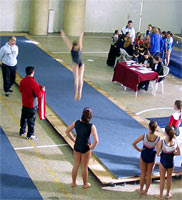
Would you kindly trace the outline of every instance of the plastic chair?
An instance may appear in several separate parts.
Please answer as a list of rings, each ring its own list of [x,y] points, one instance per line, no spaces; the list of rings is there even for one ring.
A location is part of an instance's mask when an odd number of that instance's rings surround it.
[[[156,82],[156,80],[151,81],[152,87],[152,92],[153,96],[155,96],[158,89],[158,85],[161,84],[162,95],[163,93],[164,95],[164,78],[162,81],[158,82]],[[169,67],[165,66],[163,66],[163,75],[158,76],[159,78],[163,78],[167,76],[169,73]]]

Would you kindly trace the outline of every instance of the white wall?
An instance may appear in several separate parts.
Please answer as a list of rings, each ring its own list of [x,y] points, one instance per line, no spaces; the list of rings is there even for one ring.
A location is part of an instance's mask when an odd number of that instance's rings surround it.
[[[29,13],[30,1],[28,0],[0,0],[0,31],[14,31],[27,32],[29,29]]]
[[[138,31],[141,4],[142,0],[86,0],[85,30],[85,32],[104,32],[108,33],[112,32],[116,29],[120,29],[127,24],[128,19],[132,19],[134,28]],[[182,29],[182,16],[181,12],[182,4],[182,0],[143,0],[143,8],[141,28],[141,32],[145,31],[148,24],[151,23],[151,24],[159,27],[163,30],[171,30],[172,32],[180,34]],[[0,31],[6,31],[29,32],[29,16],[30,0],[0,0]],[[58,32],[62,27],[63,23],[64,9],[64,0],[50,0],[50,4],[49,8],[54,10],[54,32]]]
[[[141,4],[142,0],[87,0],[86,8],[85,27],[85,32],[112,32],[116,29],[119,29],[125,25],[130,18],[133,22],[133,25],[136,31],[138,31],[140,14]],[[144,4],[143,5],[143,12],[141,24],[141,32],[145,32],[148,24],[150,23],[159,27],[163,30],[170,30],[175,33],[181,33],[182,27],[182,16],[181,12],[182,6],[182,0],[143,0]]]
[[[116,29],[121,29],[124,25],[125,27],[129,19],[132,19],[134,27],[135,28],[139,27],[138,26],[139,17],[141,4],[141,0],[87,0],[86,6],[85,27],[85,32],[112,32]]]

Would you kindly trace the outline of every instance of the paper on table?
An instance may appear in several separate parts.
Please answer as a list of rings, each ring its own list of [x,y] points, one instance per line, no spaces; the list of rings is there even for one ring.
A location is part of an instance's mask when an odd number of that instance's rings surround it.
[[[142,73],[142,74],[153,73],[155,71],[146,70],[142,70],[136,69],[135,71]]]

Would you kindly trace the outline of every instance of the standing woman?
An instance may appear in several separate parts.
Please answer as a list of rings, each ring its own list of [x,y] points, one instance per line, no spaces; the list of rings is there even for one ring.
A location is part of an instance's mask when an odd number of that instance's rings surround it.
[[[140,163],[141,174],[140,179],[140,189],[136,191],[138,191],[140,195],[142,194],[147,195],[148,190],[150,186],[152,178],[151,177],[155,162],[156,150],[155,148],[160,139],[160,137],[155,134],[155,132],[157,128],[157,122],[153,121],[152,120],[149,124],[149,133],[147,134],[143,134],[136,139],[132,144],[135,149],[140,152],[141,152]],[[137,143],[138,143],[143,140],[143,147],[144,148],[140,149],[137,147]],[[146,184],[146,188],[144,191],[143,189],[145,182]]]
[[[180,135],[180,132],[179,127],[182,122],[182,101],[180,100],[176,100],[174,104],[174,110],[176,111],[172,116],[171,114],[170,120],[168,125],[171,126],[173,126],[175,130],[175,135],[178,136]]]
[[[171,126],[166,126],[165,131],[165,139],[160,141],[157,146],[157,155],[160,156],[160,162],[159,166],[160,176],[160,195],[155,195],[155,198],[162,200],[163,198],[163,193],[165,181],[165,175],[167,171],[167,188],[166,199],[169,199],[171,196],[169,192],[170,192],[171,185],[172,179],[172,175],[174,164],[174,156],[180,155],[180,149],[178,145],[177,141],[175,137],[175,132],[173,127]]]
[[[92,117],[92,111],[89,107],[85,107],[82,114],[81,120],[74,121],[67,129],[66,132],[67,136],[75,143],[74,146],[74,163],[72,171],[72,187],[76,187],[76,179],[78,171],[80,165],[81,163],[82,168],[81,173],[82,171],[83,185],[83,189],[88,189],[91,185],[88,181],[88,166],[89,160],[91,156],[91,151],[95,148],[98,143],[98,137],[96,128],[90,121]],[[76,139],[75,139],[70,132],[75,128],[76,132]],[[90,134],[92,134],[94,142],[91,144],[90,138]]]
[[[84,65],[83,61],[82,60],[82,45],[83,37],[84,33],[82,33],[80,37],[79,42],[75,41],[71,44],[71,42],[66,36],[63,30],[61,30],[61,35],[67,47],[71,53],[72,58],[73,62],[72,66],[74,78],[75,91],[75,95],[74,99],[76,100],[80,100],[81,99],[83,83]]]
[[[168,66],[170,61],[170,56],[172,49],[173,44],[173,40],[172,35],[173,35],[170,30],[169,32],[168,30],[167,35],[167,42],[166,40],[167,44],[167,48],[166,61],[166,66]]]

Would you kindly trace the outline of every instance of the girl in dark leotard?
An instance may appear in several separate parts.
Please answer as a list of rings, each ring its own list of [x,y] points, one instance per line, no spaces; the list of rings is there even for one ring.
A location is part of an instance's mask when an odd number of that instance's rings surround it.
[[[155,148],[160,139],[160,137],[155,134],[155,132],[157,128],[157,122],[153,121],[152,120],[149,124],[149,133],[147,134],[143,134],[133,142],[133,146],[137,151],[141,152],[140,163],[141,174],[140,179],[140,189],[137,190],[137,191],[140,195],[142,194],[147,195],[147,193],[151,183],[152,172],[155,164],[156,148]],[[137,143],[138,143],[143,140],[143,145],[142,149],[140,149],[137,147]],[[143,188],[146,181],[146,188],[144,191]]]
[[[82,95],[83,80],[84,68],[84,64],[82,60],[82,47],[83,33],[81,34],[79,42],[74,42],[71,44],[70,40],[67,38],[63,30],[61,30],[61,35],[67,47],[71,53],[73,63],[72,66],[74,78],[75,91],[75,95],[74,99],[76,100],[80,100]]]
[[[84,189],[88,188],[91,186],[88,182],[88,165],[91,154],[91,151],[95,148],[98,143],[98,139],[96,127],[92,124],[91,125],[90,121],[92,117],[92,113],[91,109],[87,107],[83,111],[82,115],[81,120],[74,121],[71,125],[67,128],[66,133],[70,140],[74,142],[74,165],[72,171],[72,187],[76,187],[76,181],[77,173],[80,165],[81,163],[82,168],[83,188]],[[76,133],[76,139],[72,136],[71,132],[75,127]],[[90,138],[90,134],[92,134],[94,142],[91,144]]]
[[[166,199],[167,199],[171,198],[170,191],[172,179],[172,174],[174,166],[174,156],[179,155],[180,155],[180,149],[175,135],[175,131],[173,127],[171,126],[166,126],[165,131],[165,139],[160,141],[157,146],[157,155],[160,156],[160,162],[159,166],[160,176],[160,195],[155,195],[155,198],[162,200],[163,198],[163,193],[165,181],[165,175],[167,171],[167,188]]]

